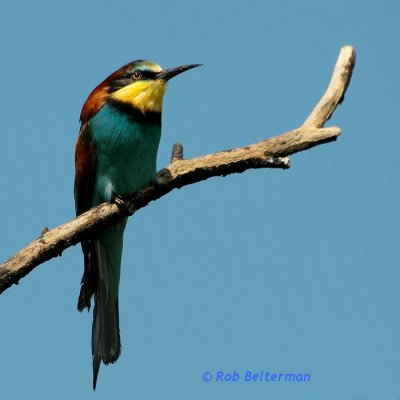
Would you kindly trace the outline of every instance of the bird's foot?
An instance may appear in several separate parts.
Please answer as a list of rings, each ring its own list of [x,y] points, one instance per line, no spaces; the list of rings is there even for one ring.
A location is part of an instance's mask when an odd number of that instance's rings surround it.
[[[120,208],[126,211],[127,212],[129,212],[129,208],[127,204],[127,198],[125,198],[121,195],[118,194],[114,192],[112,192],[112,202],[114,203]]]

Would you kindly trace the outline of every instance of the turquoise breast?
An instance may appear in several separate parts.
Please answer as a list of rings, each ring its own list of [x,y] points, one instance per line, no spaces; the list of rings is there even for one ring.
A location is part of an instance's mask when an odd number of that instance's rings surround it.
[[[148,122],[144,119],[139,122],[135,120],[134,115],[110,105],[106,104],[89,122],[94,147],[96,170],[96,175],[93,194],[92,207],[106,201],[111,201],[115,194],[125,196],[141,190],[156,179],[156,159],[161,133],[161,123],[153,122]]]

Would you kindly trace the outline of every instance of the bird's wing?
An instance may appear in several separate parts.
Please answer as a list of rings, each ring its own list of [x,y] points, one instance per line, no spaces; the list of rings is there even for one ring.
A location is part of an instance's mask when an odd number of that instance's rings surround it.
[[[91,208],[96,172],[96,162],[95,149],[91,137],[90,127],[88,123],[84,123],[81,128],[76,146],[75,157],[75,165],[76,171],[74,188],[76,215],[78,216]],[[96,273],[97,262],[94,241],[90,239],[86,239],[81,242],[82,248],[84,255],[84,271],[82,279],[82,283],[78,301],[78,308],[81,312],[86,307],[90,310],[90,300],[95,290],[97,271]]]
[[[91,139],[91,133],[89,124],[85,123],[81,127],[75,151],[75,167],[76,171],[74,189],[76,214],[77,216],[90,209],[92,205],[92,200],[95,177],[96,166],[95,151],[93,143]]]

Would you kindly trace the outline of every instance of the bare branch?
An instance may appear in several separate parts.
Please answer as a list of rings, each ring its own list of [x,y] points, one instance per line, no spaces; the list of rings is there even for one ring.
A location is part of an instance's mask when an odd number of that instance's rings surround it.
[[[350,46],[344,46],[341,50],[329,85],[325,93],[310,115],[304,123],[302,127],[310,127],[321,128],[328,121],[338,105],[344,100],[345,93],[350,81],[355,63],[356,55],[354,48]]]
[[[315,146],[336,140],[341,133],[340,127],[322,128],[326,122],[343,99],[351,78],[352,71],[355,63],[355,52],[352,47],[346,46],[341,49],[333,74],[331,81],[324,95],[301,127],[275,137],[243,147],[216,153],[187,160],[183,160],[183,146],[178,144],[174,146],[170,165],[159,172],[156,183],[135,194],[121,205],[106,203],[94,208],[74,219],[49,231],[44,228],[42,235],[0,266],[0,293],[15,284],[37,266],[46,261],[61,254],[63,250],[76,244],[93,233],[113,224],[125,217],[132,214],[149,203],[160,198],[175,189],[216,176],[224,176],[256,168],[277,168],[286,169],[290,167],[288,156],[297,152],[306,150]]]

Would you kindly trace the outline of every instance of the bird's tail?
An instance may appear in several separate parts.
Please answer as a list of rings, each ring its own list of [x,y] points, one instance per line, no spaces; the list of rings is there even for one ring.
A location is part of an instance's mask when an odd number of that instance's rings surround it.
[[[94,294],[94,302],[95,302],[93,314],[92,337],[93,377],[93,389],[95,389],[101,361],[105,364],[113,363],[119,358],[121,351],[121,347],[119,327],[118,295],[123,238],[123,232],[126,224],[126,220],[116,225],[101,231],[91,243],[87,245],[93,254],[85,258],[85,271],[82,282],[81,293],[79,297],[78,304],[79,309],[86,307],[90,308],[90,300],[91,294]],[[86,259],[88,259],[88,264],[86,267]]]

